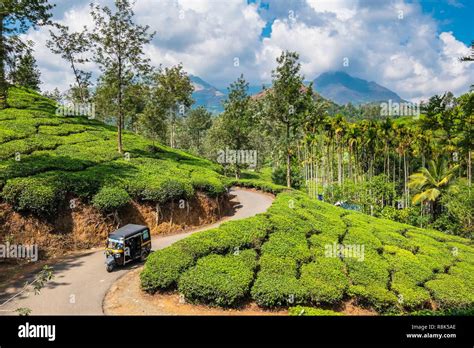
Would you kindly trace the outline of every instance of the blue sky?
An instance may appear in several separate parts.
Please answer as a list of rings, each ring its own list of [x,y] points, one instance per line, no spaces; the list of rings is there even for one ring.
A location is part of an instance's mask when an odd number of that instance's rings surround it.
[[[411,0],[159,0],[137,0],[135,5],[136,21],[141,24],[147,24],[157,33],[152,43],[144,50],[154,65],[170,66],[181,62],[187,71],[220,88],[224,88],[241,74],[253,85],[271,82],[271,71],[276,67],[275,59],[284,49],[299,52],[303,75],[309,81],[323,72],[341,70],[357,77],[376,82],[395,91],[406,100],[420,100],[448,90],[458,94],[466,92],[474,81],[474,64],[458,62],[459,56],[468,54],[470,42],[474,37],[473,25],[469,22],[474,16],[474,1],[464,0],[415,1]],[[57,87],[65,89],[73,80],[67,64],[46,49],[44,44],[48,36],[48,29],[42,28],[27,34],[28,38],[36,41],[35,54],[43,75],[43,88],[47,90]],[[54,19],[68,25],[75,31],[90,23],[88,0],[53,0],[57,5],[54,11]],[[113,0],[99,0],[101,4],[113,5]],[[94,71],[98,68],[90,64],[84,68]]]
[[[466,44],[470,44],[473,39],[474,41],[474,1],[470,0],[442,0],[436,1],[430,0],[432,1],[422,1],[420,2],[425,13],[430,14],[438,21],[439,25],[440,31],[452,31],[455,37]]]

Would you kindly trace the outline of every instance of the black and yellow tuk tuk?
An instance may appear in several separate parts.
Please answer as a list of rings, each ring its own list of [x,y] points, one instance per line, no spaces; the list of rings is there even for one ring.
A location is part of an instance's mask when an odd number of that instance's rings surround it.
[[[105,250],[106,258],[106,268],[109,273],[117,266],[122,266],[134,260],[140,259],[143,262],[151,251],[151,239],[149,227],[141,225],[128,224],[115,231],[108,236],[107,245]]]

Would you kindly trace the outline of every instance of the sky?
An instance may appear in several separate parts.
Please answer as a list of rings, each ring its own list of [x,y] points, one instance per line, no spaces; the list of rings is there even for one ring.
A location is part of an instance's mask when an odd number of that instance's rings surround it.
[[[353,76],[376,82],[398,93],[402,98],[413,101],[426,99],[435,94],[451,91],[456,95],[467,92],[474,81],[474,63],[460,63],[458,58],[469,54],[470,41],[474,39],[474,25],[471,20],[474,16],[474,0],[416,1],[412,0],[148,0],[135,0],[136,23],[149,25],[156,34],[151,44],[145,46],[145,52],[155,66],[169,66],[182,63],[186,71],[201,78],[215,86],[224,89],[241,74],[253,85],[271,82],[271,70],[276,66],[276,58],[284,49],[299,52],[302,71],[306,80],[312,80],[326,71],[345,71]],[[46,48],[45,43],[49,36],[49,28],[29,29],[23,36],[36,42],[34,53],[42,74],[42,90],[67,89],[73,82],[73,75],[67,63]],[[89,14],[89,0],[52,0],[56,5],[53,19],[75,30],[92,24]],[[88,62],[84,70],[97,71],[97,67]],[[95,1],[113,7],[113,0]]]

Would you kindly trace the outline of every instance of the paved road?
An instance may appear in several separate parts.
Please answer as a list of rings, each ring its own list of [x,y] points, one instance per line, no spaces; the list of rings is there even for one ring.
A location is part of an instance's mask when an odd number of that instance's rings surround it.
[[[33,291],[26,292],[10,303],[0,309],[13,309],[21,307],[31,308],[33,315],[96,315],[103,314],[102,307],[102,301],[107,291],[116,280],[130,270],[140,266],[137,264],[109,273],[105,270],[105,257],[101,248],[77,255],[68,256],[62,261],[53,266],[55,278],[49,282],[39,295],[35,295]],[[236,197],[232,200],[239,202],[235,214],[230,217],[219,222],[194,231],[163,237],[153,237],[152,242],[153,250],[161,249],[168,246],[177,241],[197,232],[216,227],[224,221],[242,219],[266,211],[273,201],[272,197],[256,192],[234,188],[231,192]],[[6,294],[13,294],[19,289],[13,286],[6,289]]]

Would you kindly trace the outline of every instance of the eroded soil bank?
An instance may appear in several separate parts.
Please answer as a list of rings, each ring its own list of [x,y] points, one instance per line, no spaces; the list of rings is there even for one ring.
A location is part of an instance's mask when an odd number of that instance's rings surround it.
[[[0,203],[0,243],[5,246],[7,242],[11,245],[38,245],[39,260],[53,259],[69,252],[88,249],[103,246],[109,233],[121,226],[128,223],[142,224],[149,226],[153,235],[166,235],[178,233],[204,225],[213,223],[231,214],[235,203],[230,202],[229,195],[212,198],[198,192],[195,197],[187,201],[175,202],[160,206],[147,202],[132,201],[129,205],[115,214],[104,215],[90,205],[82,203],[79,199],[75,199],[71,205],[62,207],[57,215],[48,219],[29,214],[16,212],[7,203]],[[0,281],[20,266],[27,266],[27,262],[23,260],[0,259]]]

